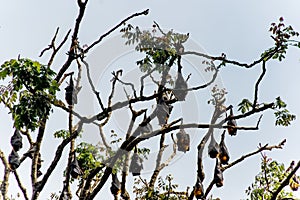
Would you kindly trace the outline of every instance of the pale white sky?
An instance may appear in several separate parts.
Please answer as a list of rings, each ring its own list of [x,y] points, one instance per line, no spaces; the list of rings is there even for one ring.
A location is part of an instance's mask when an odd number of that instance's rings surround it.
[[[127,16],[135,12],[150,8],[149,16],[142,16],[131,21],[132,24],[147,28],[152,26],[153,19],[159,23],[161,27],[185,33],[189,32],[192,40],[196,42],[208,52],[213,55],[219,55],[224,52],[228,58],[249,62],[259,57],[262,51],[272,46],[272,41],[269,36],[268,30],[271,22],[277,21],[280,16],[284,16],[286,24],[292,24],[295,29],[300,31],[299,1],[291,0],[283,2],[278,0],[226,1],[199,1],[193,0],[184,2],[179,0],[169,1],[164,0],[158,1],[132,0],[115,1],[101,0],[90,0],[88,5],[79,36],[81,44],[89,44],[110,28]],[[40,51],[48,45],[57,27],[61,27],[58,39],[62,39],[67,30],[73,27],[77,12],[76,1],[56,0],[47,2],[34,0],[26,1],[19,1],[13,0],[3,2],[0,8],[0,63],[11,58],[16,58],[19,54],[23,57],[28,57],[43,63],[47,62],[47,57],[38,58]],[[236,138],[227,138],[228,145],[232,160],[247,152],[254,150],[260,142],[263,143],[276,144],[287,137],[286,147],[281,151],[275,151],[268,153],[268,155],[287,165],[293,160],[299,160],[299,132],[300,126],[298,117],[289,128],[275,127],[273,113],[269,111],[264,115],[259,132],[240,132]],[[260,101],[265,102],[273,101],[279,94],[288,104],[288,108],[296,115],[300,117],[299,92],[296,88],[300,83],[300,57],[299,50],[293,48],[288,51],[287,59],[281,63],[271,62],[267,67],[267,74],[260,88]],[[244,190],[251,184],[259,170],[260,157],[256,156],[225,172],[225,187],[213,190],[214,196],[223,199],[238,199],[245,198]],[[229,93],[227,97],[228,104],[236,105],[244,98],[252,98],[253,86],[260,71],[259,66],[252,70],[239,69],[228,65],[221,73],[223,84]],[[175,182],[184,187],[193,185],[195,181],[196,151],[192,150],[164,170],[164,174],[175,173]],[[8,156],[11,149],[9,139],[12,134],[12,125],[7,114],[7,110],[0,106],[0,130],[1,134],[0,147]],[[65,114],[56,110],[52,123],[48,130],[47,140],[54,146],[59,142],[51,138],[53,131],[59,128],[66,128],[67,119]],[[58,191],[62,187],[61,183],[57,184],[56,177],[52,177],[41,195],[41,199],[48,197],[50,192]],[[55,149],[48,146],[42,149],[45,156],[44,160],[51,159]],[[64,48],[53,66],[57,70],[65,59]],[[25,178],[29,172],[25,171],[30,163],[26,161],[20,173],[24,174],[24,183],[31,183]],[[108,199],[112,198],[109,191],[104,191],[98,199]],[[253,125],[256,119],[252,117],[250,121],[239,121],[240,125]],[[210,118],[210,112],[198,113],[201,119]],[[66,121],[56,119],[57,115],[62,115]],[[9,191],[14,194],[19,191],[14,188]],[[208,98],[206,94],[202,101],[206,102]],[[92,140],[94,136],[89,136],[87,140]],[[193,143],[195,149],[198,141]],[[42,168],[47,169],[47,163]],[[64,167],[61,161],[59,166]],[[54,172],[59,173],[59,169]]]

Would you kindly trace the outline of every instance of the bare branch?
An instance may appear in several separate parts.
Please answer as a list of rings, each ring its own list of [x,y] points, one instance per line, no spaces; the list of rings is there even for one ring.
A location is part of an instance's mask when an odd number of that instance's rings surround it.
[[[166,161],[159,166],[158,170],[160,171],[167,166],[168,166],[171,161],[172,161],[176,154],[176,142],[175,142],[172,134],[173,146],[173,151],[172,153]]]
[[[148,72],[142,76],[141,75],[140,81],[141,85],[140,92],[140,96],[143,96],[144,84],[144,79],[153,73],[157,68],[157,66],[155,67]]]
[[[261,82],[263,78],[266,73],[266,65],[265,67],[266,62],[265,59],[262,63],[262,72],[257,81],[255,85],[254,98],[253,104],[252,105],[254,110],[255,108],[257,103],[258,97],[258,89],[259,85]]]
[[[55,41],[59,30],[59,26],[56,30],[55,34],[50,44],[51,45],[47,45],[49,46],[43,50],[42,51],[39,56],[40,57],[42,57],[45,52],[51,49],[53,49],[52,55],[51,56],[48,62],[48,67],[50,67],[53,61],[55,56],[60,49],[65,43],[66,42],[71,31],[71,29],[69,30],[63,40],[59,45],[57,49],[55,46]]]
[[[217,60],[225,63],[232,64],[238,66],[247,68],[251,68],[258,64],[262,62],[267,58],[271,57],[279,50],[278,46],[263,56],[249,64],[245,63],[242,63],[237,61],[226,59],[226,56],[211,56],[203,53],[191,51],[186,51],[181,54],[182,55],[194,55],[202,57],[213,60]]]
[[[20,178],[16,170],[13,171],[13,172],[17,181],[18,185],[22,192],[25,200],[29,200],[29,198],[28,198],[26,189],[21,182]]]
[[[103,132],[103,126],[102,125],[98,125],[100,136],[104,145],[107,149],[111,149],[111,148],[106,141],[106,138],[104,133]]]
[[[63,183],[63,189],[62,191],[59,199],[61,200],[64,198],[65,194],[65,191],[68,198],[72,199],[72,194],[71,192],[69,182],[70,184],[70,167],[72,162],[73,152],[74,154],[75,142],[75,138],[73,138],[70,143],[70,147],[69,151],[68,160],[67,164],[66,169],[65,179]],[[77,133],[73,133],[72,129],[73,117],[72,113],[73,109],[73,105],[69,105],[69,111],[70,109],[69,116],[69,121],[68,123],[70,136],[71,138],[72,134],[76,134]]]
[[[34,154],[32,160],[31,178],[33,188],[35,188],[35,185],[37,181],[37,167],[38,159],[40,155],[40,150],[41,146],[45,131],[47,119],[45,118],[41,120],[38,132],[37,138],[35,144],[35,149]]]
[[[66,71],[68,69],[75,58],[75,49],[78,44],[77,40],[80,26],[81,22],[83,18],[88,0],[82,2],[79,0],[78,1],[79,9],[79,13],[77,17],[72,38],[71,44],[69,50],[68,57],[67,59],[59,71],[55,79],[58,83],[59,82],[61,78]]]
[[[89,65],[85,60],[81,59],[81,60],[84,64],[86,67],[88,80],[92,89],[93,93],[96,95],[98,102],[100,106],[103,111],[105,110],[104,106],[100,97],[100,93],[97,91],[96,90],[90,75]]]
[[[278,144],[279,145],[268,146],[268,144],[265,145],[259,148],[255,151],[247,154],[234,161],[223,167],[223,171],[224,171],[241,162],[245,159],[249,157],[259,153],[263,151],[270,151],[274,149],[282,149],[286,141],[285,139]]]
[[[115,26],[110,30],[101,36],[100,37],[97,41],[94,42],[84,50],[84,53],[86,53],[92,48],[99,43],[106,37],[118,28],[124,24],[129,20],[135,17],[137,17],[143,15],[148,15],[149,11],[149,9],[145,10],[144,11],[133,14],[130,16],[121,21],[120,23]]]
[[[130,86],[133,92],[135,98],[137,98],[136,90],[135,89],[134,84],[133,84],[129,82],[125,82],[119,79],[118,74],[117,76],[118,72],[112,72],[112,76],[113,75],[115,80],[119,81],[121,84],[125,85]]]
[[[55,34],[50,44],[47,48],[43,49],[39,56],[40,57],[42,57],[44,53],[52,48],[55,50],[55,42],[59,29],[59,27],[57,27]]]
[[[3,199],[4,200],[8,199],[7,195],[8,189],[9,173],[10,171],[9,164],[3,152],[2,151],[1,149],[0,152],[0,159],[1,159],[4,166],[4,176],[0,187],[1,191],[1,192]]]
[[[152,175],[149,183],[149,187],[153,188],[159,174],[162,168],[160,168],[161,164],[161,160],[162,160],[163,153],[166,147],[164,144],[165,138],[165,133],[164,133],[162,134],[161,135],[159,145],[159,151],[157,155],[156,162],[156,166],[154,171]]]
[[[51,66],[56,55],[61,48],[66,42],[71,32],[71,29],[69,29],[69,30],[62,41],[57,48],[55,48],[49,60],[48,65],[49,66]]]

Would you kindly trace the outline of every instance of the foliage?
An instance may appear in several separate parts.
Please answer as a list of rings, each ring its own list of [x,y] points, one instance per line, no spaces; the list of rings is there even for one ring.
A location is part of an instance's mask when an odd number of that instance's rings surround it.
[[[285,57],[289,46],[295,46],[300,48],[300,42],[293,39],[299,35],[291,26],[286,26],[282,17],[278,23],[271,23],[271,37],[275,42],[274,46],[262,53],[260,58],[251,64],[245,64],[227,59],[224,53],[220,56],[212,56],[197,52],[185,51],[184,46],[189,38],[189,34],[177,33],[173,30],[163,31],[156,22],[151,30],[140,30],[139,27],[134,28],[131,24],[125,25],[127,20],[140,15],[148,15],[148,10],[134,14],[109,31],[89,46],[80,47],[78,32],[88,1],[77,1],[79,8],[79,13],[71,40],[71,46],[67,55],[68,59],[56,73],[47,66],[26,58],[13,59],[4,63],[0,67],[0,80],[11,79],[12,91],[5,90],[0,98],[1,102],[9,109],[12,115],[15,127],[21,131],[27,137],[30,148],[21,159],[32,159],[31,171],[32,191],[32,199],[37,199],[61,158],[66,146],[70,146],[68,157],[64,175],[63,188],[59,196],[52,192],[51,199],[66,199],[65,194],[69,197],[73,195],[70,186],[76,178],[80,179],[76,194],[82,199],[93,199],[112,175],[111,192],[116,200],[118,195],[126,196],[128,168],[132,161],[130,154],[134,152],[147,159],[151,148],[138,146],[141,142],[157,136],[160,137],[156,160],[156,165],[150,180],[146,180],[139,176],[132,187],[137,200],[171,200],[188,199],[188,196],[206,199],[215,185],[219,187],[223,186],[223,172],[248,157],[262,151],[281,148],[284,142],[278,146],[266,146],[248,154],[235,161],[228,163],[229,153],[224,140],[226,130],[223,126],[227,123],[227,130],[230,136],[237,136],[237,130],[257,130],[258,127],[249,127],[237,126],[236,121],[272,108],[275,113],[276,125],[288,126],[296,117],[287,110],[287,104],[279,97],[272,103],[257,102],[258,87],[264,75],[264,69],[255,85],[255,95],[253,104],[249,99],[243,99],[238,105],[238,110],[242,113],[237,117],[233,115],[233,106],[226,102],[227,90],[214,84],[221,68],[228,64],[249,68],[261,63],[263,70],[266,63],[272,59],[282,61]],[[126,41],[124,45],[134,45],[137,52],[144,57],[135,62],[144,75],[140,80],[140,92],[138,97],[133,83],[120,80],[122,73],[113,73],[112,86],[108,101],[102,101],[103,96],[97,91],[90,76],[90,69],[85,59],[87,52],[104,38],[124,24],[121,30]],[[176,147],[180,146],[180,139],[174,139],[171,133],[186,128],[202,128],[207,130],[197,147],[197,176],[191,184],[195,184],[192,191],[188,192],[189,184],[186,191],[178,191],[178,185],[173,183],[173,175],[169,175],[164,178],[158,175],[176,155]],[[66,73],[74,60],[78,64],[78,75],[75,86],[80,92],[81,64],[85,65],[90,86],[102,110],[93,116],[81,116],[71,102],[67,108],[60,99],[56,99],[56,93],[67,76],[73,81],[74,72]],[[183,118],[168,121],[174,107],[186,99],[179,100],[174,91],[180,91],[186,93],[208,88],[212,86],[212,98],[207,101],[214,110],[209,124],[199,124],[201,122],[183,123]],[[246,191],[251,199],[269,199],[280,186],[282,181],[287,177],[289,170],[284,169],[284,165],[263,156],[260,173],[255,177],[255,181]],[[41,146],[48,143],[43,139],[47,121],[53,105],[69,114],[66,121],[70,130],[59,130],[54,133],[54,137],[63,139],[56,149],[55,157],[42,177],[41,175],[42,157]],[[209,185],[203,187],[205,173],[203,167],[203,153],[208,141],[213,141],[214,147],[219,145],[217,141],[213,140],[215,128],[225,129],[221,142],[226,151],[228,159],[220,163],[221,148],[215,148],[215,154],[213,158],[216,162],[215,175],[219,176],[219,183],[214,177]],[[191,74],[184,80],[181,74],[181,70],[190,71],[181,64],[181,57],[189,54],[198,56],[200,61],[207,66],[203,71],[214,74],[210,81],[201,86],[188,88],[187,81]],[[118,109],[128,109],[128,105],[131,112],[131,117],[125,138],[113,130],[110,133],[110,142],[106,142],[105,132],[107,127],[111,126],[112,112],[116,113]],[[85,124],[92,124],[99,130],[103,144],[93,144],[77,140]],[[125,92],[127,100],[118,102],[114,102],[115,89],[117,84],[131,86],[133,94]],[[57,31],[49,47],[42,51],[41,56],[45,51],[53,49],[53,53],[49,60],[50,66],[59,48],[67,41],[70,31],[66,36],[64,41],[56,48],[55,43]],[[146,78],[153,82],[157,89],[144,96],[144,82]],[[173,151],[168,158],[165,150],[167,137],[173,141]],[[293,196],[292,192],[282,190],[278,196],[280,198]],[[185,83],[185,87],[176,88],[178,77]],[[12,163],[3,156],[1,157],[6,169]],[[154,131],[151,124],[153,119],[158,120],[159,124]],[[169,73],[172,67],[177,71],[177,80]],[[34,131],[39,128],[36,140],[33,140],[34,134],[28,134]],[[5,195],[7,182],[0,187]],[[26,190],[19,185],[26,200]],[[135,120],[144,113],[144,120]],[[75,125],[73,119],[75,115],[79,123]],[[116,177],[122,173],[122,183]],[[190,149],[189,134],[188,141],[186,150]],[[154,80],[153,73],[159,77],[158,81]],[[152,111],[150,115],[146,116],[146,111]],[[72,176],[72,171],[76,172],[76,176]],[[226,116],[229,109],[230,117]],[[176,85],[173,89],[167,87]],[[138,164],[142,165],[142,158]],[[68,94],[65,99],[68,103]],[[219,65],[214,64],[219,61]]]
[[[187,199],[187,197],[185,193],[176,193],[176,190],[178,186],[177,184],[172,183],[173,178],[170,174],[165,177],[165,179],[159,176],[158,182],[158,186],[154,188],[149,188],[145,181],[138,178],[135,179],[135,182],[133,187],[133,191],[136,195],[136,200],[145,200],[143,199],[152,200],[180,200]]]
[[[102,154],[105,150],[105,148],[99,144],[97,145],[93,145],[88,143],[82,142],[76,146],[76,151],[78,154],[77,158],[80,166],[84,173],[84,177],[86,177],[91,171],[97,167],[102,166],[102,162],[104,159],[104,155]]]
[[[243,114],[247,112],[248,110],[249,112],[252,107],[252,103],[247,99],[243,99],[241,103],[238,104],[239,108],[238,110],[242,112]]]
[[[175,33],[172,29],[165,34],[157,25],[153,25],[153,30],[145,30],[141,31],[137,26],[134,30],[131,24],[121,30],[123,33],[122,37],[128,40],[124,43],[128,45],[138,43],[135,49],[140,52],[143,52],[147,55],[142,59],[136,62],[142,72],[150,72],[150,70],[154,68],[160,73],[164,72],[165,65],[177,56],[180,51],[183,52],[183,44],[189,39],[189,34],[185,34]]]
[[[0,79],[12,78],[12,83],[13,89],[11,93],[6,92],[2,95],[1,100],[6,102],[6,106],[10,107],[14,121],[14,126],[19,129],[24,128],[31,130],[35,130],[40,124],[41,120],[46,119],[48,116],[51,109],[51,101],[55,99],[55,94],[58,89],[58,85],[52,77],[56,74],[50,68],[35,61],[25,58],[21,59],[13,59],[2,64],[0,68]]]
[[[276,119],[275,125],[287,126],[290,125],[291,121],[295,120],[296,118],[296,116],[292,114],[290,114],[289,110],[286,109],[287,105],[286,103],[282,101],[280,97],[277,97],[276,100],[274,108],[277,111],[275,112],[274,112]]]
[[[261,167],[261,172],[259,172],[259,174],[255,176],[255,180],[253,184],[246,189],[246,193],[250,198],[252,200],[268,200],[272,198],[273,192],[277,190],[281,184],[282,181],[288,176],[289,172],[289,170],[285,168],[284,164],[278,162],[269,158],[265,155],[262,156]],[[292,198],[294,197],[292,192],[286,190],[282,190],[277,197],[278,197],[278,199],[288,198]]]
[[[55,139],[56,138],[60,138],[65,139],[69,137],[70,137],[70,132],[66,130],[58,130],[60,131],[56,131],[54,134]]]
[[[293,120],[294,121],[296,118],[296,116],[292,114],[290,114],[290,111],[286,109],[287,105],[280,97],[277,97],[275,100],[273,108],[275,117],[276,117],[275,125],[284,126],[289,126]],[[238,110],[242,112],[242,114],[244,114],[249,111],[253,108],[253,104],[247,99],[243,99],[241,103],[238,104],[239,108]],[[256,105],[257,108],[261,107],[259,106],[261,105]]]
[[[274,41],[274,46],[263,53],[262,56],[263,57],[267,56],[266,59],[270,59],[268,55],[272,52],[276,52],[271,54],[272,59],[277,59],[281,62],[285,57],[286,51],[287,53],[288,46],[295,46],[299,48],[300,48],[300,42],[292,39],[292,37],[298,37],[299,33],[294,30],[292,26],[286,26],[284,23],[284,18],[282,17],[281,16],[278,23],[272,23],[270,29],[268,30],[272,33],[271,37]]]

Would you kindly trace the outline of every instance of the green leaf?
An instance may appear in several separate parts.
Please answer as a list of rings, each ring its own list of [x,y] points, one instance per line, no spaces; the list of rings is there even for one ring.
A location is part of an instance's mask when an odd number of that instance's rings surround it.
[[[247,99],[243,99],[241,103],[238,104],[239,108],[237,109],[243,113],[243,114],[250,110],[252,107],[252,103]]]

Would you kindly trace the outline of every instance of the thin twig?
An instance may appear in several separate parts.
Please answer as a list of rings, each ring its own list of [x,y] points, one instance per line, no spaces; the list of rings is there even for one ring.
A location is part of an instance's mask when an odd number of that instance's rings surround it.
[[[149,9],[148,9],[144,10],[144,11],[133,14],[130,16],[121,21],[120,23],[115,26],[107,32],[101,36],[100,37],[97,41],[94,42],[84,50],[84,53],[86,53],[92,48],[99,43],[106,37],[109,35],[118,28],[124,24],[129,20],[135,17],[137,17],[141,15],[148,15],[149,11]]]
[[[143,96],[144,84],[144,79],[153,73],[157,68],[157,66],[155,67],[148,72],[142,76],[141,75],[140,81],[141,85],[140,92],[140,96]]]
[[[89,64],[82,58],[81,60],[84,64],[86,67],[88,80],[93,92],[96,96],[99,104],[101,108],[104,112],[105,109],[104,106],[100,97],[100,93],[97,91],[96,91],[95,87],[91,78]]]
[[[88,1],[89,0],[85,0],[84,2],[82,2],[79,0],[77,1],[79,8],[79,13],[77,17],[72,38],[71,44],[69,49],[68,58],[60,69],[55,78],[56,81],[59,82],[61,78],[66,71],[70,66],[73,61],[76,57],[75,56],[75,49],[78,44],[78,41],[77,41],[80,25],[82,21]]]
[[[38,56],[41,57],[42,57],[44,53],[52,48],[55,50],[55,42],[57,35],[59,31],[59,27],[57,27],[56,31],[53,38],[52,39],[51,43],[49,43],[51,44],[47,46],[49,47],[47,47],[41,51],[40,55]]]
[[[252,103],[252,108],[255,109],[258,99],[258,89],[259,85],[261,82],[266,73],[266,65],[265,67],[266,62],[267,61],[263,60],[262,65],[262,72],[257,81],[255,85],[254,98],[253,105]]]
[[[202,57],[213,60],[217,60],[225,63],[232,64],[238,66],[247,68],[251,68],[256,65],[260,63],[265,59],[269,57],[272,57],[278,50],[278,48],[275,48],[271,51],[270,51],[265,55],[261,57],[257,60],[256,60],[249,64],[245,63],[242,63],[237,61],[226,59],[226,57],[222,55],[223,56],[211,56],[207,54],[202,53],[193,51],[186,51],[181,54],[182,55],[194,55]]]
[[[121,84],[125,85],[130,86],[133,92],[134,97],[137,98],[136,90],[133,83],[127,82],[123,82],[125,81],[120,80],[117,74],[119,73],[117,72],[112,72],[112,76],[113,75],[115,80],[119,81]]]
[[[20,178],[16,170],[13,171],[13,172],[17,181],[18,185],[22,192],[25,200],[29,200],[29,198],[28,198],[26,189],[21,182]]]
[[[265,145],[259,148],[255,151],[242,156],[238,159],[234,161],[223,167],[223,171],[224,171],[241,162],[245,159],[249,157],[259,153],[263,151],[270,151],[274,149],[282,149],[286,141],[284,138],[283,142],[282,140],[278,145],[268,146],[268,144]]]

